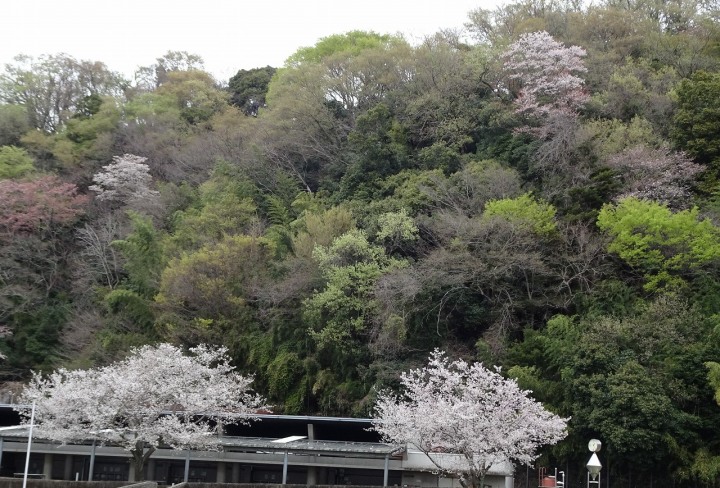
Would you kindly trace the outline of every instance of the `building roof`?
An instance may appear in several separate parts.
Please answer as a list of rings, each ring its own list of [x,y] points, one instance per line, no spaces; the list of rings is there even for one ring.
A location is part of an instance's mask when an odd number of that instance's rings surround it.
[[[244,437],[222,437],[219,444],[227,450],[282,452],[290,452],[300,454],[319,454],[330,455],[335,454],[345,456],[379,457],[392,456],[404,452],[404,447],[380,443],[362,442],[353,442],[299,439],[284,443],[277,443],[277,439]]]

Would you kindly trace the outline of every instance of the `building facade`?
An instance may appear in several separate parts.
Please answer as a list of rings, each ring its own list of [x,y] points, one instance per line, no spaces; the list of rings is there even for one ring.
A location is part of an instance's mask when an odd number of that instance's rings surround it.
[[[247,426],[228,426],[220,438],[217,450],[187,450],[159,449],[154,452],[144,468],[145,479],[167,485],[183,482],[260,483],[327,485],[400,486],[411,488],[459,488],[458,480],[433,474],[433,466],[424,454],[411,448],[383,444],[372,430],[370,419],[336,418],[304,416],[260,415]],[[89,438],[86,442],[63,445],[33,438],[28,471],[31,476],[45,479],[131,481],[136,479],[126,451],[110,445],[99,445]],[[0,430],[0,476],[19,476],[24,474],[27,450],[27,429]],[[485,482],[486,488],[512,488],[512,465],[493,467]],[[0,421],[5,425],[17,425],[19,420],[12,412],[12,405],[0,406]]]

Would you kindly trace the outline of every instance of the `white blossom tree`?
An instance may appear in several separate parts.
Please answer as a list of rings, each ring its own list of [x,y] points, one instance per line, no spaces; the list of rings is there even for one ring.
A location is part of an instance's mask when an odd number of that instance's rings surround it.
[[[251,391],[252,377],[240,375],[230,364],[226,348],[201,345],[190,349],[190,355],[183,354],[182,350],[170,344],[138,347],[125,359],[105,367],[83,370],[60,369],[46,376],[35,373],[21,397],[25,403],[36,402],[35,420],[37,436],[65,443],[93,438],[100,442],[117,445],[129,452],[136,480],[143,480],[143,465],[160,445],[180,449],[194,447],[214,448],[219,440],[215,432],[224,423],[247,422],[250,415],[265,407],[263,398]]]
[[[450,362],[443,352],[436,350],[430,355],[428,366],[401,374],[401,383],[404,389],[400,397],[386,391],[380,392],[375,405],[374,428],[386,442],[414,446],[426,455],[439,472],[458,477],[460,484],[466,488],[482,488],[485,476],[493,465],[505,462],[529,463],[537,457],[536,450],[540,445],[553,444],[566,437],[566,420],[548,411],[539,403],[529,397],[529,392],[521,390],[513,379],[504,379],[498,372],[489,370],[479,363],[470,364],[462,360]]]
[[[156,196],[157,192],[151,189],[152,177],[149,173],[149,166],[145,162],[147,158],[130,154],[125,154],[121,156],[113,156],[113,163],[103,167],[103,171],[96,173],[93,177],[94,185],[89,186],[90,190],[96,192],[98,200],[114,202],[130,203],[150,197]]]
[[[580,75],[587,71],[582,59],[587,53],[579,46],[564,46],[545,31],[524,34],[507,48],[502,57],[509,83],[508,87],[515,96],[514,103],[517,111],[524,119],[525,124],[515,130],[530,134],[542,142],[533,156],[536,170],[540,173],[547,196],[558,197],[572,188],[586,185],[591,171],[577,153],[580,141],[578,134],[580,110],[589,99],[589,94]]]
[[[577,111],[589,98],[584,82],[577,74],[587,71],[582,60],[586,53],[583,49],[577,46],[566,47],[556,41],[546,32],[542,31],[524,34],[503,53],[504,66],[510,79],[519,85],[518,96],[515,101],[518,111],[527,115],[541,118],[557,115],[575,115]]]

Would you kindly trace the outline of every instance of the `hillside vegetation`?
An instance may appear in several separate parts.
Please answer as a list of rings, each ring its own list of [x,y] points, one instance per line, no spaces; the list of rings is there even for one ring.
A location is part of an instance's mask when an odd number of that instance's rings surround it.
[[[470,13],[465,36],[444,31],[414,46],[401,37],[358,31],[334,35],[297,50],[283,66],[241,70],[225,84],[211,78],[197,55],[171,51],[128,81],[100,62],[77,60],[64,54],[18,58],[0,74],[0,320],[1,377],[7,383],[27,381],[30,371],[109,364],[134,346],[168,341],[186,348],[201,343],[224,344],[241,371],[255,374],[255,388],[268,397],[276,413],[369,416],[377,386],[397,387],[400,372],[421,365],[436,347],[454,357],[498,365],[551,410],[571,419],[569,439],[547,452],[541,463],[564,466],[583,481],[587,439],[601,438],[613,486],[716,486],[720,480],[720,274],[720,19],[716,1],[607,0],[590,6],[529,0]]]

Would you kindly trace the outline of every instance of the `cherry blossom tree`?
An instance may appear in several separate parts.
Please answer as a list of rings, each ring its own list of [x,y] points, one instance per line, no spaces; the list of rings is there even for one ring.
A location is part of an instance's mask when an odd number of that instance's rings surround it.
[[[635,146],[612,156],[605,162],[608,166],[621,172],[623,179],[623,192],[616,200],[621,200],[628,197],[656,201],[667,205],[673,209],[684,209],[689,207],[692,202],[691,187],[698,175],[704,171],[703,166],[695,163],[683,152],[674,152],[666,147],[655,149],[644,146]]]
[[[509,83],[508,87],[515,97],[514,101],[516,112],[525,118],[525,125],[520,127],[516,131],[530,134],[542,142],[533,156],[535,167],[543,181],[543,186],[547,196],[557,199],[574,188],[587,186],[591,169],[578,156],[579,139],[578,134],[580,109],[589,99],[589,95],[579,74],[587,71],[582,60],[586,52],[578,46],[567,47],[553,39],[548,33],[543,31],[524,34],[505,51],[502,56]]]
[[[125,154],[121,156],[114,156],[111,164],[104,166],[102,171],[93,176],[94,185],[89,186],[90,190],[96,192],[98,200],[114,202],[130,203],[150,197],[156,196],[157,192],[151,189],[152,178],[149,172],[149,166],[145,162],[147,158],[130,154]]]
[[[373,426],[386,442],[411,445],[423,452],[439,472],[458,477],[463,488],[482,487],[485,476],[493,465],[505,462],[529,463],[537,457],[536,449],[543,444],[555,444],[566,436],[566,420],[544,409],[542,405],[529,397],[530,392],[521,390],[513,379],[504,379],[497,371],[491,371],[479,363],[470,364],[462,360],[450,362],[443,351],[435,350],[430,356],[428,366],[401,374],[401,381],[404,391],[400,397],[386,391],[380,392],[376,402]]]
[[[74,184],[62,182],[58,177],[48,175],[25,181],[6,180],[0,181],[0,229],[12,234],[18,232],[32,232],[49,228],[55,225],[64,225],[71,224],[85,212],[85,206],[88,200],[87,196],[78,194],[78,189]]]
[[[251,391],[252,376],[239,375],[229,363],[226,348],[201,345],[190,349],[190,355],[183,354],[182,350],[169,343],[135,348],[127,358],[105,367],[83,370],[60,369],[46,376],[36,373],[22,394],[22,402],[36,402],[35,420],[37,436],[66,443],[94,438],[100,441],[120,446],[130,453],[136,479],[142,480],[144,464],[159,446],[168,446],[178,449],[193,447],[213,448],[219,439],[213,432],[224,422],[246,422],[251,414],[265,407],[263,398]]]
[[[545,31],[524,34],[503,53],[504,66],[511,81],[519,85],[518,96],[515,101],[518,111],[527,115],[540,118],[555,115],[573,115],[590,98],[584,86],[584,80],[576,74],[587,71],[582,61],[586,53],[584,49],[577,46],[566,47],[556,41]]]

